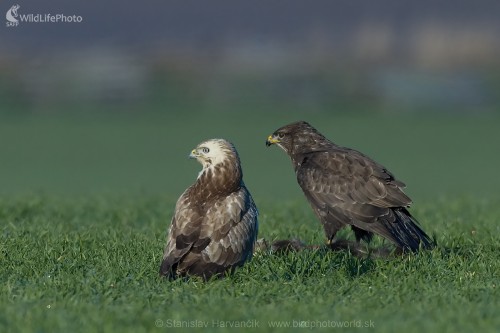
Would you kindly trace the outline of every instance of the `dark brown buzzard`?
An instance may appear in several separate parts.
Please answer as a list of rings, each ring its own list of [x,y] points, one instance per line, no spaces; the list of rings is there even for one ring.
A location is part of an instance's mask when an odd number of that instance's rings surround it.
[[[194,275],[207,279],[215,275],[222,275],[251,259],[254,249],[258,228],[257,216],[258,212],[253,200],[242,179],[242,173],[239,157],[233,145],[224,139],[212,139],[200,144],[191,152],[190,157],[195,158],[202,164],[203,168],[194,184],[188,187],[178,200],[168,234],[162,263],[160,269],[160,275],[172,278]]]
[[[266,145],[276,144],[288,154],[293,164],[298,182],[324,228],[329,244],[333,241],[336,234],[343,226],[350,225],[355,234],[357,241],[363,240],[370,241],[374,233],[387,238],[403,250],[417,251],[420,247],[431,248],[433,243],[407,209],[411,203],[411,199],[403,192],[404,183],[395,179],[394,175],[384,167],[360,152],[352,149],[339,146],[327,139],[307,122],[299,121],[282,127],[267,138]]]

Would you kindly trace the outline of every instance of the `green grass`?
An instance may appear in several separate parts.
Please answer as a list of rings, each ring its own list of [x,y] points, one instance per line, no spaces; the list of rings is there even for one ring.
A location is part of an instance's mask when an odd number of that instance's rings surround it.
[[[186,324],[207,323],[209,331],[224,332],[231,329],[219,326],[224,323],[259,325],[262,330],[270,330],[269,325],[279,322],[295,325],[339,325],[346,322],[356,327],[344,330],[357,330],[356,325],[374,325],[369,331],[386,332],[468,332],[472,331],[495,332],[500,328],[499,260],[500,240],[499,234],[500,202],[491,200],[459,199],[435,201],[418,205],[413,211],[428,232],[436,236],[439,246],[433,251],[391,260],[357,259],[344,252],[336,253],[319,250],[283,255],[259,254],[248,264],[226,279],[204,283],[196,279],[170,282],[160,279],[157,273],[174,202],[162,196],[125,197],[109,196],[64,199],[38,195],[0,200],[1,239],[0,244],[0,332],[69,332],[73,331],[134,332],[160,332],[170,330],[167,326],[182,322]],[[323,242],[322,230],[304,200],[275,204],[258,201],[261,213],[260,236],[272,239],[299,236],[308,243]],[[163,321],[163,327],[157,327],[159,320]],[[289,332],[283,328],[276,331]]]
[[[212,332],[230,331],[219,322],[259,324],[261,330],[271,330],[270,323],[296,325],[348,324],[355,331],[366,324],[379,332],[472,332],[500,331],[499,259],[500,179],[497,175],[500,162],[497,146],[500,141],[499,116],[492,114],[476,115],[394,114],[299,112],[293,109],[266,113],[267,109],[245,113],[240,112],[153,113],[134,112],[126,113],[95,112],[39,114],[0,114],[0,332],[69,332],[73,331],[136,332],[164,332],[174,323],[197,324],[205,321]],[[299,119],[308,120],[337,143],[359,149],[386,166],[408,185],[408,192],[414,200],[412,211],[427,232],[437,238],[439,246],[431,252],[390,260],[357,259],[344,252],[307,251],[279,256],[260,254],[229,278],[204,283],[197,280],[168,282],[159,278],[157,273],[175,200],[195,178],[201,166],[185,157],[198,142],[211,137],[224,137],[234,142],[241,156],[245,181],[260,209],[260,237],[271,239],[298,237],[308,243],[321,244],[324,240],[322,230],[297,186],[289,160],[281,150],[264,147],[265,138],[280,125]],[[163,320],[163,327],[155,326],[157,320]],[[374,246],[382,245],[380,239],[375,239]],[[286,327],[276,331],[290,332]]]

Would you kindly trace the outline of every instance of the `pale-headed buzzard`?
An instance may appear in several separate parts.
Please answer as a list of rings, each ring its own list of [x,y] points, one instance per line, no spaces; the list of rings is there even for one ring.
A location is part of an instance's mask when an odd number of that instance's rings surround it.
[[[233,145],[224,139],[212,139],[199,144],[190,154],[190,158],[195,158],[202,164],[203,168],[194,184],[187,188],[177,201],[173,218],[168,232],[167,241],[160,270],[160,275],[172,278],[194,275],[207,279],[215,275],[221,276],[251,259],[254,249],[258,228],[257,216],[258,212],[253,200],[242,179],[242,171],[238,154]]]

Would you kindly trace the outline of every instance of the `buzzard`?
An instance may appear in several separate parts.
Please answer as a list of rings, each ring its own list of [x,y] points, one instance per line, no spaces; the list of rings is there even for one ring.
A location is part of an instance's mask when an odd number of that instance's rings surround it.
[[[411,199],[403,192],[404,183],[396,179],[393,174],[384,167],[359,151],[339,146],[326,138],[307,122],[299,121],[280,128],[267,138],[266,145],[276,144],[288,154],[293,164],[298,182],[318,218],[322,223],[329,244],[331,244],[337,232],[346,225],[350,225],[358,242],[362,239],[369,242],[375,232],[391,241],[403,251],[416,251],[420,248],[431,248],[433,243],[407,209],[411,203]]]
[[[188,276],[200,276],[206,280],[215,275],[222,276],[229,271],[251,259],[253,252],[258,230],[257,209],[251,196],[242,179],[242,171],[238,154],[233,145],[224,139],[212,139],[201,143],[193,150],[189,156],[196,159],[202,164],[203,168],[199,174],[195,183],[185,190],[178,200],[168,233],[166,246],[160,269],[160,275],[171,279]]]

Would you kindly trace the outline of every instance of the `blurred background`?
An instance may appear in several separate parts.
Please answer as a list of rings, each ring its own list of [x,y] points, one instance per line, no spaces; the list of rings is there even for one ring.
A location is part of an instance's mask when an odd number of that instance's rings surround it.
[[[5,14],[15,3],[20,5],[17,15],[58,14],[82,16],[82,23],[19,22],[17,27],[0,27],[0,196],[46,193],[62,196],[108,194],[131,195],[161,194],[176,199],[194,180],[201,166],[186,157],[199,142],[212,137],[223,137],[233,142],[239,150],[247,184],[257,201],[303,199],[289,161],[282,151],[264,146],[267,135],[288,122],[305,119],[338,144],[361,150],[387,167],[408,184],[408,193],[417,201],[433,200],[445,196],[468,196],[485,198],[499,194],[500,134],[500,1],[386,1],[150,1],[130,5],[120,1],[90,2],[54,0],[49,2],[24,1],[1,1],[0,11]]]

